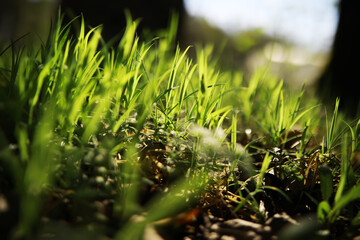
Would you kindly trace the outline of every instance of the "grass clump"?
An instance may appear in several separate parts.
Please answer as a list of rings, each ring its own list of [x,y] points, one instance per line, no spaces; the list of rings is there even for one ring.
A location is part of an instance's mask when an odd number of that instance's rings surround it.
[[[181,50],[174,42],[176,18],[165,35],[145,42],[136,35],[137,22],[128,15],[128,25],[117,47],[110,47],[101,39],[101,27],[86,30],[83,19],[78,36],[70,36],[70,24],[62,26],[61,18],[47,40],[38,50],[15,44],[1,52],[0,61],[0,188],[0,203],[1,219],[7,219],[0,232],[9,239],[29,239],[50,236],[73,238],[116,239],[140,239],[155,227],[164,237],[171,233],[168,229],[179,230],[182,236],[195,234],[186,230],[185,226],[199,227],[190,219],[209,216],[226,219],[239,218],[263,224],[277,213],[285,212],[294,218],[299,215],[316,214],[317,228],[309,230],[314,235],[325,229],[337,234],[340,225],[356,231],[359,227],[359,216],[350,212],[358,209],[358,175],[355,168],[359,157],[359,122],[340,125],[337,101],[331,122],[321,117],[319,104],[312,104],[313,99],[304,102],[305,86],[296,94],[290,94],[280,81],[263,69],[259,69],[250,80],[243,80],[241,72],[220,72],[209,48],[197,49],[196,61],[187,56],[188,49]],[[320,137],[324,131],[327,137]]]

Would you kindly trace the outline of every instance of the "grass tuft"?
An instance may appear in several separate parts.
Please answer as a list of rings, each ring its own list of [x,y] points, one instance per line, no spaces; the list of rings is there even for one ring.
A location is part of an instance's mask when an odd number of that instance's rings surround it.
[[[175,44],[177,18],[176,14],[167,31],[160,37],[148,40],[141,38],[135,33],[139,22],[126,13],[127,27],[117,46],[112,48],[101,38],[101,26],[87,30],[84,19],[77,19],[81,22],[78,36],[70,35],[71,23],[64,25],[61,16],[42,47],[37,49],[14,42],[0,49],[0,195],[0,220],[7,220],[0,230],[5,239],[33,239],[49,235],[62,236],[64,228],[70,236],[93,236],[106,239],[140,239],[151,229],[182,229],[182,234],[189,234],[184,226],[198,227],[201,222],[190,222],[201,215],[224,219],[239,218],[263,224],[277,213],[285,212],[292,217],[316,214],[319,227],[337,233],[337,224],[356,230],[360,227],[357,215],[350,213],[359,210],[359,177],[356,165],[359,160],[359,120],[348,123],[338,111],[338,99],[330,121],[326,112],[324,118],[314,96],[307,96],[305,84],[294,94],[266,69],[258,69],[249,79],[245,79],[240,71],[222,71],[213,55],[211,46],[196,49],[196,60],[188,57],[188,48],[182,49]],[[180,217],[191,213],[192,219]],[[75,229],[66,229],[64,222]]]

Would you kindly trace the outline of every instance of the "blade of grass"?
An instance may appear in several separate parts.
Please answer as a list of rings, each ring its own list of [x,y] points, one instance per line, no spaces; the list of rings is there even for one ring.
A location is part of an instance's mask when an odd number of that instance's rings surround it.
[[[262,185],[265,174],[269,167],[270,163],[272,159],[272,156],[269,155],[269,152],[267,152],[263,160],[261,170],[260,169],[258,180],[256,184],[256,188],[258,191]]]

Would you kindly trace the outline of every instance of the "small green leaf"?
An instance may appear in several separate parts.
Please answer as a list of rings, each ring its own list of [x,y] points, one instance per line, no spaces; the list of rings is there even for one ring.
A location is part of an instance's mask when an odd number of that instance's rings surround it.
[[[327,219],[327,215],[328,217],[330,210],[331,212],[331,208],[328,202],[326,201],[322,201],[318,206],[317,212],[317,216],[320,223],[325,223]]]
[[[331,171],[328,167],[323,165],[319,167],[320,175],[320,185],[322,197],[323,200],[328,201],[331,196],[333,192],[332,171],[331,173]]]

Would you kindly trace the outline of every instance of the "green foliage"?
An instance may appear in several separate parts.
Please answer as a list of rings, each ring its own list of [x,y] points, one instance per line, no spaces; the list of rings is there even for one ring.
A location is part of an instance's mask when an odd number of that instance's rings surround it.
[[[337,97],[335,105],[331,122],[329,124],[327,113],[326,116],[326,131],[327,129],[326,136],[326,142],[323,143],[327,145],[323,145],[322,153],[330,153],[331,151],[334,147],[334,145],[337,140],[339,136],[340,135],[336,136],[334,135],[337,129],[338,125],[337,119],[338,117],[338,111],[340,99],[338,98]]]
[[[356,200],[360,199],[360,190],[359,186],[355,182],[355,177],[354,173],[350,164],[348,153],[348,146],[347,133],[344,136],[344,141],[342,145],[341,173],[340,178],[335,194],[332,207],[331,207],[330,203],[330,198],[333,192],[332,189],[332,178],[330,170],[324,167],[322,169],[320,172],[321,189],[323,200],[318,207],[318,218],[321,223],[326,223],[330,224],[334,223],[337,218],[340,214],[342,209],[346,207],[350,207],[350,203]]]
[[[353,128],[350,124],[349,125],[346,121],[345,123],[348,127],[351,135],[351,150],[352,154],[358,150],[360,146],[360,120],[358,120]]]
[[[258,189],[261,187],[265,174],[269,167],[272,157],[268,155],[270,154],[268,152],[265,156],[263,161],[262,164],[259,174],[258,180],[256,186],[257,190]]]
[[[9,224],[9,238],[36,238],[42,233],[49,231],[49,224],[43,224],[44,219],[54,222],[61,219],[88,229],[98,225],[94,232],[105,232],[117,239],[140,239],[148,226],[201,203],[210,211],[226,206],[227,211],[261,222],[265,222],[270,210],[260,205],[279,199],[292,204],[305,195],[315,203],[319,222],[330,225],[359,198],[358,178],[350,163],[359,147],[360,121],[347,125],[346,131],[338,132],[338,99],[330,122],[326,116],[326,135],[322,149],[311,144],[312,137],[325,129],[316,130],[317,113],[312,102],[304,99],[305,85],[295,94],[289,92],[278,79],[270,74],[267,69],[258,69],[250,79],[243,79],[242,72],[219,72],[210,46],[196,49],[196,60],[188,58],[189,48],[182,49],[175,44],[176,15],[164,35],[146,42],[136,35],[137,21],[132,20],[130,14],[126,14],[128,25],[118,45],[112,49],[101,39],[101,26],[87,30],[83,18],[77,37],[70,35],[70,23],[63,26],[61,18],[41,48],[33,49],[27,46],[17,49],[14,43],[0,52],[0,113],[7,118],[0,118],[0,198],[15,199],[10,208],[19,209],[19,215],[15,214]],[[340,164],[335,153],[339,139],[343,139]],[[311,190],[320,181],[321,198]],[[274,177],[280,184],[269,184]],[[104,213],[109,204],[111,213]],[[349,149],[348,136],[352,139]],[[95,212],[96,207],[104,209]],[[288,194],[290,188],[294,195]]]

